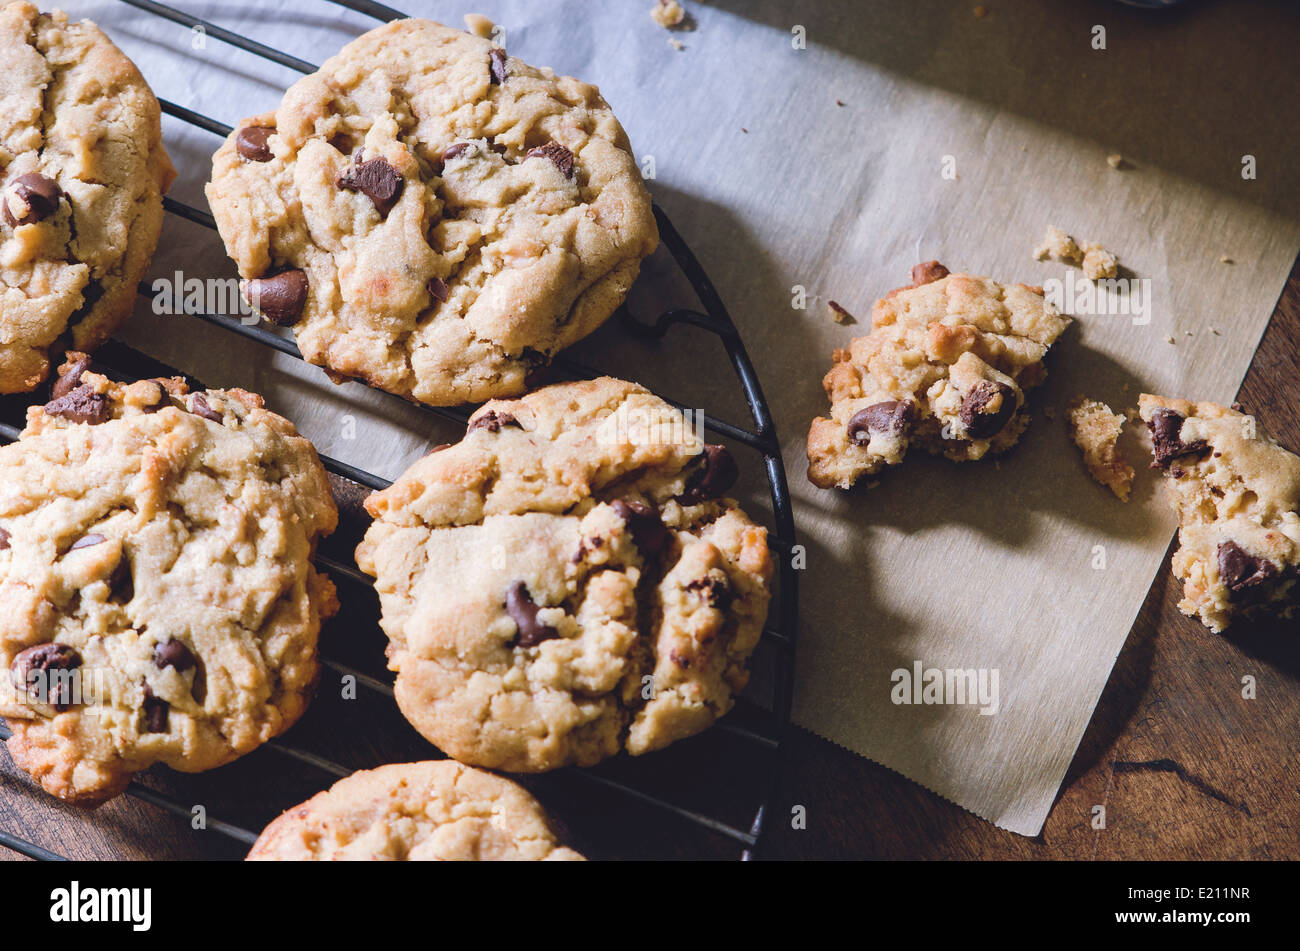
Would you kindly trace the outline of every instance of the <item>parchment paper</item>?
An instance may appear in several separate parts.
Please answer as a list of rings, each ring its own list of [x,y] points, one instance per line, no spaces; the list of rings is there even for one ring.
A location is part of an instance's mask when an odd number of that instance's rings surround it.
[[[1134,501],[1123,506],[1087,478],[1063,428],[1063,405],[1078,391],[1127,407],[1140,391],[1231,401],[1300,245],[1295,131],[1297,14],[1289,3],[1204,3],[1161,17],[1101,1],[990,0],[983,18],[967,2],[687,2],[699,29],[670,36],[648,18],[651,2],[414,2],[395,4],[459,27],[465,12],[483,12],[503,26],[512,53],[599,84],[627,127],[640,158],[654,157],[653,193],[701,257],[746,337],[779,425],[807,552],[796,708],[801,725],[898,771],[996,824],[1023,834],[1037,834],[1175,527],[1142,461]],[[1036,418],[1020,446],[1001,462],[962,466],[919,457],[881,478],[879,487],[846,494],[815,489],[805,481],[804,438],[810,419],[827,408],[820,384],[832,350],[865,331],[871,300],[905,281],[913,262],[936,257],[954,269],[1036,284],[1067,276],[1064,265],[1033,262],[1030,252],[1049,223],[1108,246],[1150,289],[1150,323],[1085,315],[1055,347]],[[259,390],[327,453],[393,478],[430,444],[457,438],[454,428],[356,384],[334,387],[320,373],[185,317],[154,317],[144,305],[122,338],[207,382]],[[72,13],[96,18],[138,63],[160,95],[228,122],[275,107],[294,73],[118,3],[66,1]],[[574,350],[573,356],[739,423],[748,421],[716,342],[685,329],[654,345],[632,342],[611,325]],[[317,0],[179,4],[187,10],[317,64],[374,22]],[[983,716],[974,705],[894,705],[891,672],[922,666],[997,671],[998,712]],[[233,276],[217,239],[199,227],[170,217],[154,275]],[[167,144],[182,175],[172,195],[198,207],[216,138],[167,119]],[[663,253],[651,262],[635,297],[642,314],[682,298]],[[760,471],[751,464],[738,492],[757,510],[767,504]],[[857,326],[836,326],[825,314],[831,297],[859,316]],[[796,284],[808,293],[807,309],[792,308]],[[1254,156],[1255,178],[1242,178],[1244,156]],[[1115,151],[1128,161],[1119,171],[1105,161]]]

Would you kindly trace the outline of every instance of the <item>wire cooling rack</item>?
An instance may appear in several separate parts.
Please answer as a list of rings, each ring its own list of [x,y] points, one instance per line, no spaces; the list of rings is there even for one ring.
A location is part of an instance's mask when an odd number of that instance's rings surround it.
[[[722,836],[740,846],[742,860],[759,856],[780,777],[782,746],[789,727],[797,620],[797,579],[794,565],[795,529],[788,487],[775,426],[746,348],[721,299],[700,263],[659,206],[653,206],[662,242],[691,285],[704,312],[680,307],[660,314],[653,322],[638,321],[624,306],[614,315],[628,333],[643,338],[661,338],[680,324],[720,337],[755,423],[752,431],[703,413],[704,428],[760,453],[769,485],[776,531],[769,539],[779,558],[779,586],[760,645],[772,654],[771,710],[761,729],[739,724],[734,713],[713,726],[763,761],[757,764],[765,779],[754,792],[752,819],[747,828],[677,803],[663,795],[595,771],[572,768],[560,771],[646,806],[665,811],[705,832]],[[319,67],[168,6],[147,0],[121,0],[131,6],[204,33],[213,38],[307,75]],[[294,358],[303,359],[294,342],[259,325],[247,325],[236,317],[202,313],[191,315]],[[266,745],[281,755],[335,777],[349,776],[355,770],[278,739]],[[131,783],[127,794],[188,821],[191,807],[137,780]],[[232,127],[163,98],[159,100],[163,113],[223,138]],[[332,474],[372,490],[386,488],[388,481],[342,461],[322,456],[322,462]],[[316,565],[347,585],[371,586],[372,581],[353,564],[317,554]],[[354,678],[358,686],[392,698],[392,685],[341,662],[322,656],[322,666]],[[64,857],[9,831],[0,830],[0,845],[37,860],[58,861]],[[363,0],[325,0],[386,23],[406,15],[384,5]],[[258,832],[209,814],[206,828],[236,842],[251,845]],[[214,231],[216,227],[211,213],[164,197],[165,211]],[[550,365],[572,378],[592,378],[602,373],[560,355]],[[469,419],[469,409],[420,406],[423,411],[463,424]],[[131,377],[105,364],[102,351],[95,369],[119,380]],[[0,441],[10,442],[18,438],[19,428],[0,421]],[[147,283],[139,286],[142,297],[154,297]],[[9,730],[0,723],[0,738],[8,738]]]

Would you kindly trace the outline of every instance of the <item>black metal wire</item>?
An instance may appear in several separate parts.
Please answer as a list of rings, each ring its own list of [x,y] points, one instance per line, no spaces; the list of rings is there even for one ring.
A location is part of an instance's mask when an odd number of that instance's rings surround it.
[[[387,6],[366,0],[328,0],[338,5],[386,22],[406,18],[407,15]]]
[[[704,269],[661,208],[653,206],[662,241],[691,284],[706,314],[685,308],[668,311],[649,324],[639,322],[624,309],[621,316],[629,332],[642,337],[661,337],[676,325],[687,324],[719,336],[745,395],[756,433],[706,415],[703,424],[712,431],[762,452],[779,533],[769,539],[780,551],[779,630],[764,630],[765,639],[780,647],[779,674],[774,683],[773,709],[778,723],[775,737],[750,730],[724,718],[715,728],[767,749],[773,758],[769,786],[747,831],[589,770],[570,769],[566,773],[677,816],[743,845],[742,859],[753,858],[766,830],[767,806],[778,791],[781,746],[789,726],[793,681],[793,653],[797,623],[797,577],[789,554],[795,543],[793,512],[778,441],[771,414],[742,339]],[[302,73],[314,72],[316,66],[152,0],[122,0],[129,5],[204,32],[229,44]],[[235,318],[201,313],[192,315],[301,361],[301,353],[293,342],[259,325],[250,326]],[[231,126],[166,100],[160,100],[163,113],[222,137],[230,134]],[[266,745],[278,753],[333,775],[346,776],[353,770],[311,753],[274,740]],[[320,457],[329,471],[374,490],[389,486],[388,481],[337,459]],[[136,781],[129,785],[128,794],[188,820],[191,812],[185,806]],[[323,658],[320,663],[383,695],[392,697],[392,686],[339,662]],[[33,858],[58,861],[64,857],[0,829],[0,844]],[[405,15],[389,7],[364,0],[328,0],[338,5],[387,22]],[[172,214],[215,231],[213,215],[166,197],[163,206]],[[369,585],[372,581],[355,567],[318,555],[317,566],[354,582]],[[209,817],[207,828],[249,845],[257,838],[253,831]],[[569,374],[590,379],[600,372],[561,356],[552,363]],[[464,423],[469,413],[453,408],[421,407],[443,418]],[[17,440],[19,429],[0,422],[0,440]],[[152,297],[147,285],[141,285],[140,294]],[[8,730],[0,726],[0,738],[7,738]]]
[[[162,4],[145,0],[121,0],[129,5],[191,28],[200,28],[205,34],[273,62],[304,74],[315,73],[317,66],[224,29],[216,25]]]
[[[46,849],[22,838],[0,830],[0,844],[27,857],[40,861],[67,861],[66,857]]]

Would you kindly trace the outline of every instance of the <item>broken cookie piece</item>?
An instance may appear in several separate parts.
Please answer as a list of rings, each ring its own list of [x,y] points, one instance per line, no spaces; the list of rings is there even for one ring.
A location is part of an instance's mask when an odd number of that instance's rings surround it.
[[[830,417],[814,419],[808,436],[809,479],[821,488],[849,488],[861,477],[900,462],[911,444],[955,460],[975,460],[1004,451],[1015,444],[1029,419],[1022,411],[1026,392],[1044,380],[1043,356],[1069,323],[1036,288],[1020,284],[1003,285],[986,278],[954,273],[932,260],[914,267],[911,285],[894,290],[873,305],[871,332],[834,353],[834,365],[822,382],[832,404]]]
[[[1071,438],[1082,452],[1085,465],[1092,478],[1109,489],[1122,501],[1127,501],[1135,474],[1134,469],[1120,456],[1116,444],[1122,432],[1125,416],[1115,413],[1104,403],[1078,395],[1069,406],[1068,421]]]
[[[1253,417],[1212,403],[1170,399],[1145,394],[1140,397],[1141,415],[1151,433],[1154,467],[1162,470],[1180,523],[1179,548],[1173,558],[1173,571],[1184,583],[1184,596],[1179,606],[1186,615],[1199,617],[1210,630],[1221,633],[1235,617],[1262,614],[1293,617],[1300,578],[1300,459],[1259,430]]]

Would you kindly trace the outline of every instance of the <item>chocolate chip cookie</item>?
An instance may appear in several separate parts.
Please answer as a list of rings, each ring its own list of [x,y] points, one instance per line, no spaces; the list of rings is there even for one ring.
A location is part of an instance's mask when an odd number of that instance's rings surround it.
[[[277,818],[264,830],[248,855],[247,860],[302,860],[475,861],[582,860],[582,855],[559,844],[540,805],[523,787],[503,778],[449,760],[390,765],[351,775]]]
[[[1015,444],[1029,419],[1024,410],[1025,393],[1045,380],[1044,356],[1069,323],[1036,288],[1020,284],[1003,285],[986,278],[951,272],[936,261],[916,265],[911,285],[894,290],[873,305],[871,331],[833,354],[834,365],[822,383],[832,403],[830,418],[817,417],[810,427],[807,449],[810,481],[821,488],[849,488],[861,477],[899,463],[912,444],[960,462],[1003,452]]]
[[[399,707],[420,732],[456,760],[523,773],[594,763],[623,750],[640,755],[706,728],[731,708],[734,695],[748,683],[747,660],[757,643],[766,616],[772,567],[765,531],[724,496],[739,475],[726,447],[705,444],[679,411],[636,384],[605,378],[547,387],[516,401],[491,401],[473,415],[462,442],[430,453],[365,505],[375,520],[357,551],[357,564],[376,579]]]
[[[310,564],[317,539],[333,530],[338,518],[324,470],[310,444],[286,420],[263,409],[260,397],[240,390],[189,392],[179,379],[116,384],[88,370],[89,360],[76,353],[62,369],[50,403],[29,409],[26,427],[17,443],[0,448],[0,649],[0,712],[10,724],[9,752],[50,794],[90,805],[120,793],[134,773],[158,761],[188,773],[222,765],[287,729],[305,709],[317,676],[317,637],[322,619],[337,610],[333,585]]]
[[[278,112],[243,121],[216,154],[208,196],[225,244],[246,282],[246,294],[269,320],[293,328],[303,355],[336,378],[360,378],[395,394],[430,404],[447,405],[523,393],[527,375],[556,352],[592,332],[618,307],[658,238],[651,204],[625,133],[596,87],[522,63],[485,39],[425,20],[401,20],[366,33],[288,91]]]
[[[88,350],[102,343],[129,316],[163,224],[162,196],[176,175],[162,146],[158,103],[133,63],[90,21],[69,22],[64,12],[43,14],[26,2],[9,4],[0,11],[0,65],[5,75],[0,87],[0,393],[30,392],[48,376],[52,351]]]
[[[1222,632],[1235,617],[1269,613],[1294,617],[1300,582],[1300,459],[1259,430],[1254,417],[1208,402],[1194,402],[1143,394],[1138,405],[1152,437],[1153,467],[1163,471],[1169,494],[1180,521],[1179,546],[1172,563],[1174,574],[1184,582],[1184,597],[1179,606],[1183,613],[1200,619],[1211,631]]]

